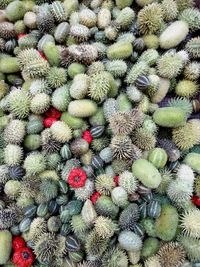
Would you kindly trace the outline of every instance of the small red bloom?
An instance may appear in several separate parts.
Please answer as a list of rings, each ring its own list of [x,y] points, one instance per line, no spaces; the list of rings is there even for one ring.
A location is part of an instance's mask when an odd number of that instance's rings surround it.
[[[59,119],[61,117],[62,113],[55,108],[53,107],[52,107],[47,111],[45,112],[45,116],[48,117]]]
[[[12,262],[19,267],[30,267],[32,264],[34,260],[34,256],[32,251],[31,249],[27,247],[22,247],[24,248],[20,248],[15,251],[13,255]]]
[[[82,138],[85,140],[90,144],[92,142],[93,138],[89,130],[87,130],[83,132]]]
[[[87,179],[87,176],[85,172],[80,168],[73,168],[68,177],[68,183],[71,187],[75,188],[79,188],[84,186]]]
[[[50,118],[45,118],[43,121],[43,126],[44,124],[45,128],[50,128],[53,123],[57,121],[57,119],[56,118],[52,118],[48,117]]]
[[[115,176],[114,179],[114,181],[117,187],[119,184],[119,176]]]
[[[18,35],[17,38],[18,40],[23,37],[27,35],[28,34],[22,34],[22,33]]]
[[[20,236],[17,236],[13,238],[12,241],[12,246],[13,250],[18,250],[16,249],[22,248],[26,246],[25,240]]]
[[[200,198],[197,196],[192,196],[192,201],[194,205],[195,203],[195,205],[200,207]]]
[[[98,199],[101,195],[99,192],[95,192],[95,194],[94,192],[90,199],[94,205]]]
[[[42,53],[43,52],[38,51],[39,55],[45,60],[47,60],[46,56]]]

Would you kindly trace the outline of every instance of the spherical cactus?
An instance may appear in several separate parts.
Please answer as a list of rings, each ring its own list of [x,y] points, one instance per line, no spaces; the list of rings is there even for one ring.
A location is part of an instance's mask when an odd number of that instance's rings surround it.
[[[137,188],[137,182],[136,178],[132,175],[132,173],[128,171],[124,171],[124,172],[120,174],[119,179],[119,185],[125,189],[128,194],[131,194],[135,192]]]
[[[153,3],[149,5],[140,10],[140,11],[138,14],[137,22],[139,27],[140,32],[143,34],[151,34],[156,32],[160,28],[162,20],[162,10],[160,6],[156,3]]]
[[[32,135],[26,135],[25,140],[24,138],[24,143],[23,143],[25,148],[28,150],[34,150],[38,149],[41,145],[41,140],[40,135],[34,134]]]
[[[182,235],[180,235],[178,240],[183,247],[186,252],[189,259],[190,260],[193,262],[198,261],[200,260],[199,253],[199,239],[194,238]]]
[[[110,219],[102,216],[98,216],[95,220],[94,224],[94,228],[97,234],[98,235],[102,238],[109,238],[113,236],[115,231],[116,227],[115,223]]]
[[[21,143],[25,135],[25,127],[24,123],[20,120],[12,120],[7,126],[5,129],[4,133],[4,137],[5,141],[10,143],[13,144],[17,144]]]
[[[137,204],[133,203],[134,204],[129,204],[121,213],[119,219],[119,223],[120,227],[124,230],[129,230],[133,231],[135,229],[133,228],[136,222],[138,221],[139,217],[139,209]]]
[[[179,18],[181,21],[185,21],[188,25],[189,27],[192,31],[196,31],[196,30],[200,29],[200,13],[198,9],[192,8],[188,8],[182,11],[179,17]]]
[[[200,38],[198,37],[194,37],[196,38],[192,38],[186,45],[186,49],[189,53],[192,58],[199,58],[200,56]]]
[[[124,230],[119,235],[118,240],[121,248],[126,250],[128,251],[137,250],[141,249],[142,245],[142,242],[139,236],[130,231]]]
[[[151,133],[147,131],[143,128],[137,128],[133,133],[133,139],[132,137],[133,142],[139,149],[148,151],[149,150],[154,148],[155,146],[156,141],[155,136]]]
[[[72,133],[71,130],[68,125],[61,121],[58,121],[54,123],[53,124],[50,129],[51,129],[52,135],[55,140],[62,143],[69,141],[72,137]]]
[[[4,153],[4,157],[5,163],[9,166],[19,165],[21,163],[23,156],[23,150],[20,146],[16,145],[8,144],[5,148]]]
[[[7,6],[5,12],[6,10],[6,16],[9,20],[10,21],[16,21],[22,19],[26,11],[24,6],[22,2],[18,1],[20,2],[13,2],[11,3]]]
[[[198,91],[198,86],[195,82],[187,80],[181,80],[183,81],[179,81],[176,86],[175,91],[178,96],[185,97],[189,98],[195,95]]]
[[[47,77],[47,81],[50,87],[57,88],[63,85],[64,85],[64,84],[67,80],[67,74],[65,69],[64,68],[52,67],[48,72]]]
[[[156,168],[162,168],[166,165],[168,157],[167,154],[164,149],[158,148],[154,148],[156,149],[153,149],[149,152],[148,159]]]
[[[18,182],[20,181],[10,180],[6,182],[4,189],[5,194],[10,197],[13,198],[17,198],[19,196],[20,190],[20,182]]]
[[[48,109],[50,106],[50,100],[51,102],[50,96],[44,93],[41,93],[36,95],[32,98],[30,108],[33,113],[37,114],[41,114],[48,110]]]
[[[173,137],[172,139],[177,146],[179,148],[182,150],[191,148],[196,144],[199,142],[199,130],[198,132],[199,126],[199,121],[193,120],[189,120],[184,126],[173,129]],[[190,139],[188,139],[188,136],[190,136]]]
[[[170,21],[176,18],[178,14],[178,12],[177,3],[173,0],[169,0],[171,1],[164,0],[162,3],[162,8],[164,12],[163,16],[166,21]]]
[[[127,205],[128,201],[128,195],[126,191],[123,187],[117,186],[119,187],[116,187],[112,190],[111,195],[112,200],[117,206],[121,207],[125,207]]]
[[[177,76],[179,74],[183,67],[183,62],[181,58],[178,54],[170,55],[172,54],[164,54],[158,61],[157,66],[158,64],[158,69],[159,73],[163,78],[167,78],[170,79]]]
[[[33,175],[37,174],[45,170],[46,166],[46,164],[44,156],[40,153],[30,153],[25,159],[24,163],[24,167],[28,175]]]
[[[161,264],[167,265],[166,266],[166,267],[175,266],[177,266],[181,264],[185,261],[186,254],[184,248],[177,242],[171,242],[161,246],[161,247],[158,252]]]
[[[27,117],[28,114],[30,109],[30,99],[27,93],[23,91],[19,90],[12,90],[8,97],[9,107],[9,109],[11,112],[12,113],[19,118],[23,118]],[[23,106],[22,104],[23,102]]]

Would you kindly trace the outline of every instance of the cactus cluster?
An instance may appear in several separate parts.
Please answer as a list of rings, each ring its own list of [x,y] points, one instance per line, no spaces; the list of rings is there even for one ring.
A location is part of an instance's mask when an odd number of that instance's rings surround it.
[[[39,0],[0,0],[0,266],[5,267],[181,267],[199,266],[200,262],[200,130],[200,93],[199,89],[200,67],[200,36],[200,13],[198,3],[192,0]]]

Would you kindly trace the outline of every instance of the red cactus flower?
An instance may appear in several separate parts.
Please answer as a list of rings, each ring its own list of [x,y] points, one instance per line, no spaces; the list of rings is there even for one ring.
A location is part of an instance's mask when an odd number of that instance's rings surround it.
[[[14,252],[12,260],[13,264],[17,265],[19,267],[30,267],[32,264],[34,260],[34,256],[32,251],[31,249],[27,247],[23,247],[18,249]]]
[[[79,188],[84,186],[87,179],[87,176],[85,172],[80,168],[76,168],[72,169],[68,177],[68,183],[71,187],[75,188]]]
[[[50,128],[53,123],[57,121],[57,120],[58,119],[54,118],[48,117],[50,118],[45,118],[43,121],[43,126],[44,124],[45,128]]]
[[[20,38],[22,38],[28,34],[24,34],[22,33],[18,35],[17,36],[18,41]]]
[[[115,176],[114,179],[114,181],[117,187],[119,184],[119,176]]]
[[[20,236],[17,236],[13,238],[12,241],[12,246],[13,250],[19,250],[17,249],[22,248],[26,246],[25,240]]]
[[[99,192],[95,192],[95,194],[94,192],[90,199],[94,205],[98,199],[101,195]]]
[[[195,205],[200,207],[200,198],[197,196],[192,196],[192,201],[194,205],[195,203]]]
[[[83,132],[82,138],[88,142],[89,145],[92,141],[93,139],[93,138],[89,130],[87,130]]]
[[[45,116],[47,117],[56,118],[54,119],[59,119],[61,117],[62,113],[60,111],[53,107],[52,107],[47,111],[45,112]]]

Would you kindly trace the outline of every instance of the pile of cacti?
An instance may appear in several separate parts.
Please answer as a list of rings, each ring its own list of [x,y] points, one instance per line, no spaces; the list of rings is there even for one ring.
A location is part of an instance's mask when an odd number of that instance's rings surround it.
[[[0,265],[4,267],[193,267],[200,267],[200,90],[198,82],[200,78],[200,36],[200,12],[193,0],[16,0],[0,0]]]

